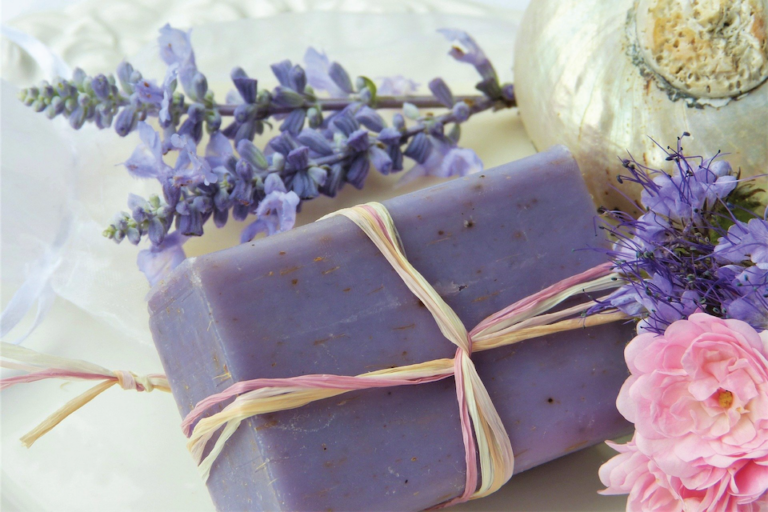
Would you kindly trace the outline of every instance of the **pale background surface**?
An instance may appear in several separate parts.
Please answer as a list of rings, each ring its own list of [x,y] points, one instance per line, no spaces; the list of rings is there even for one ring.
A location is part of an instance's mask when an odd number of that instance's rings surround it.
[[[91,73],[112,70],[125,54],[148,76],[163,76],[152,42],[158,28],[168,21],[178,26],[196,26],[193,36],[199,65],[220,97],[229,87],[225,80],[229,67],[239,63],[270,88],[273,83],[267,64],[286,57],[298,60],[309,44],[321,47],[353,73],[380,75],[402,73],[424,84],[434,76],[443,76],[458,93],[470,91],[475,78],[471,70],[445,57],[446,44],[433,30],[443,26],[459,26],[474,34],[492,58],[503,80],[510,80],[515,24],[528,0],[425,0],[419,1],[311,0],[151,0],[2,0],[2,22],[32,34],[54,48],[71,65],[80,65]],[[0,507],[4,511],[136,510],[147,511],[212,511],[212,505],[190,459],[179,431],[179,416],[170,396],[160,393],[145,396],[112,389],[61,424],[28,451],[16,440],[46,415],[85,389],[82,385],[49,382],[11,389],[2,393]],[[145,193],[155,186],[130,180],[122,169],[111,169],[128,155],[137,138],[118,139],[114,133],[86,129],[73,134],[64,123],[52,123],[20,106],[4,83],[2,108],[3,154],[27,160],[32,169],[40,161],[33,156],[41,147],[53,154],[70,144],[78,157],[76,194],[88,213],[78,218],[85,237],[66,256],[82,264],[62,268],[55,285],[60,296],[47,319],[25,344],[31,348],[70,357],[85,358],[104,366],[150,373],[161,368],[146,327],[146,312],[142,298],[148,288],[134,266],[136,248],[89,238],[96,227],[103,227],[123,205],[128,192]],[[598,497],[597,469],[613,452],[599,445],[518,475],[500,491],[489,498],[452,508],[458,511],[505,510],[624,510],[623,497]],[[465,128],[462,144],[477,150],[488,168],[534,152],[516,113],[507,112],[475,118]],[[307,223],[331,210],[431,184],[423,181],[405,189],[392,190],[393,178],[371,177],[364,193],[346,190],[339,199],[309,202],[299,219]],[[21,52],[2,41],[2,77],[21,87],[40,75]],[[240,226],[232,222],[226,229],[209,231],[204,239],[188,244],[190,256],[235,245]],[[2,292],[3,307],[24,276],[3,259]],[[14,127],[23,127],[39,141],[24,148],[5,146]],[[14,251],[18,240],[3,227],[3,258]],[[2,189],[2,205],[13,204],[15,190]],[[77,280],[85,275],[92,279],[98,295]],[[44,142],[59,136],[61,145]],[[222,55],[213,48],[229,48]],[[103,269],[92,268],[108,260]],[[209,25],[213,20],[231,23]]]

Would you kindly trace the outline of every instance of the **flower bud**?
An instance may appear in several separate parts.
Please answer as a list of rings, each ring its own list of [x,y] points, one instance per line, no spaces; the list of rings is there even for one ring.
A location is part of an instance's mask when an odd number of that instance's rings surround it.
[[[192,92],[195,99],[199,100],[203,100],[205,96],[208,91],[208,86],[206,77],[201,73],[199,72],[194,75],[192,82]]]

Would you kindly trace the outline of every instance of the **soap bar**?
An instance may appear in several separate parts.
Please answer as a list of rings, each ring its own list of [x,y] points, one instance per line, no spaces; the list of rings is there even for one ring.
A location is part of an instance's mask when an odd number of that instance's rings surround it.
[[[151,330],[181,414],[186,416],[196,402],[239,381],[316,374],[350,375],[453,356],[456,348],[442,336],[426,307],[413,295],[363,232],[345,217],[334,217],[251,243],[186,261],[150,295]],[[445,381],[397,388],[355,391],[295,409],[261,416],[243,422],[215,462],[207,486],[219,511],[268,510],[390,510],[417,511],[462,494],[466,469],[454,380]],[[603,254],[581,248],[604,243],[594,228],[594,207],[575,162],[564,146],[531,157],[384,202],[400,233],[407,257],[471,329],[487,316],[558,281],[605,261]],[[633,333],[629,326],[616,323],[553,335],[473,355],[473,360],[512,441],[516,473],[586,446],[626,433],[629,426],[616,411],[615,400],[627,373],[622,349]]]

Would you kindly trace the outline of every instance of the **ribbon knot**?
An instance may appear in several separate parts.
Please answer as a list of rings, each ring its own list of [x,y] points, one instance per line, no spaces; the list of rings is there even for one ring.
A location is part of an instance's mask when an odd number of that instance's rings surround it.
[[[146,375],[138,375],[130,371],[116,370],[113,372],[117,380],[118,385],[124,390],[134,390],[138,392],[152,392],[155,388],[150,376]]]

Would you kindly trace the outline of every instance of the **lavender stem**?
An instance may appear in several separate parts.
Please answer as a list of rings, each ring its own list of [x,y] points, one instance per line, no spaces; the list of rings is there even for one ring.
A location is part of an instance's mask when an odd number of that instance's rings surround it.
[[[402,108],[404,103],[410,103],[419,108],[446,108],[434,96],[428,95],[416,95],[414,96],[379,96],[376,100],[376,108],[383,109],[397,109]],[[323,111],[337,111],[342,110],[355,100],[343,98],[321,98],[316,101]],[[261,111],[262,115],[266,117],[277,114],[286,114],[296,109],[293,107],[283,107],[271,105],[266,111]],[[471,104],[475,104],[484,101],[486,97],[481,95],[456,96],[456,101],[465,101]],[[222,116],[232,116],[238,105],[228,104],[221,104],[216,107]]]

